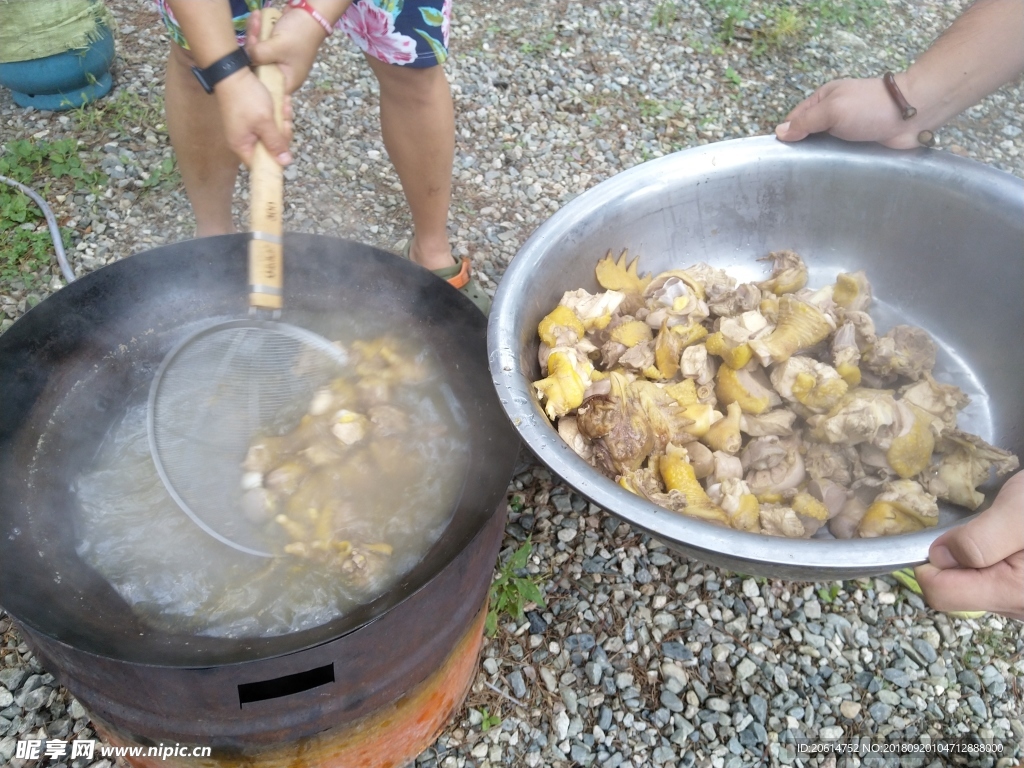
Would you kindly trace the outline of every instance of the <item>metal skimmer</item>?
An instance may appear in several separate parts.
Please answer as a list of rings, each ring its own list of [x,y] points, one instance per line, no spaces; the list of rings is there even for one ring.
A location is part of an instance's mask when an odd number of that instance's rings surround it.
[[[246,519],[242,507],[242,462],[253,439],[260,435],[291,429],[302,415],[315,390],[339,374],[346,361],[343,352],[327,340],[307,330],[273,320],[252,318],[217,323],[189,336],[166,356],[150,388],[148,419],[150,448],[159,474],[172,497],[202,529],[224,543],[254,555],[270,556],[261,528]],[[250,174],[251,220],[252,237],[249,250],[250,313],[268,318],[278,317],[283,304],[283,267],[282,244],[283,172],[276,161],[261,143],[255,149]],[[277,123],[282,126],[283,78],[276,66],[261,66],[256,72],[274,99]],[[267,38],[279,13],[269,8],[262,13],[261,37]]]

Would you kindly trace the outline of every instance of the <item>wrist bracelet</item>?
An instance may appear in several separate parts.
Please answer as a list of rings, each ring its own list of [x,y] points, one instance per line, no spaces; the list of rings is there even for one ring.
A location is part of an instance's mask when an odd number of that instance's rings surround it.
[[[289,7],[303,10],[310,14],[315,21],[320,25],[328,37],[333,33],[333,27],[329,21],[318,11],[305,0],[288,0]]]
[[[901,114],[903,120],[909,120],[916,116],[917,112],[916,108],[909,104],[896,83],[894,74],[888,70],[883,76],[883,82],[889,94],[900,110]],[[917,139],[918,143],[927,147],[935,146],[935,136],[933,132],[928,130],[923,130],[918,134]]]
[[[203,70],[196,66],[190,68],[206,93],[212,94],[217,83],[241,69],[247,68],[251,66],[250,60],[244,48],[240,47],[231,53],[214,62]]]
[[[896,83],[894,74],[888,70],[883,76],[883,82],[889,94],[900,110],[903,120],[908,120],[912,118],[917,114],[917,110],[909,104]]]

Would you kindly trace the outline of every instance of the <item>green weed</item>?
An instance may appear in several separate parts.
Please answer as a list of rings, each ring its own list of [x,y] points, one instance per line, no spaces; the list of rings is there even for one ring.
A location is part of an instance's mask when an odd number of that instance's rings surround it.
[[[148,177],[143,183],[143,189],[152,189],[157,187],[172,188],[177,186],[180,180],[180,175],[177,171],[175,161],[173,156],[168,156],[163,159],[160,164],[153,169]]]
[[[754,54],[759,55],[771,49],[785,48],[797,42],[807,25],[806,20],[790,7],[779,7],[771,6],[765,10],[766,22],[762,27],[754,31],[752,37]]]
[[[524,609],[527,603],[533,602],[542,607],[546,606],[536,577],[515,575],[527,567],[532,548],[532,543],[528,538],[499,569],[498,575],[490,586],[489,608],[484,629],[489,637],[496,633],[500,615],[506,613],[520,623],[525,618]]]
[[[668,28],[676,21],[679,15],[679,5],[673,0],[661,0],[655,7],[652,17],[652,28]]]
[[[488,708],[485,707],[479,710],[482,718],[481,725],[481,730],[485,732],[500,725],[502,721],[501,715],[497,713],[491,714],[489,713]]]
[[[749,0],[705,0],[705,4],[711,14],[718,20],[719,28],[717,36],[721,41],[727,43],[732,41],[736,35],[737,31],[750,16]]]
[[[645,98],[640,101],[639,110],[642,117],[649,118],[655,118],[662,114],[663,110],[663,107],[661,103],[655,100]]]
[[[557,33],[550,31],[540,37],[540,39],[534,42],[527,41],[521,44],[520,49],[521,53],[532,54],[543,57],[547,55],[553,50]]]
[[[33,201],[20,191],[6,184],[0,184],[0,282],[8,284],[19,279],[28,287],[33,287],[35,273],[46,268],[50,261],[53,246],[48,229],[37,230],[45,219],[44,214]],[[76,139],[65,139],[54,142],[33,142],[22,140],[9,142],[0,158],[0,174],[33,188],[45,198],[49,192],[54,181],[62,181],[67,188],[96,190],[106,178],[102,173],[90,169],[83,164]],[[70,230],[62,227],[61,232],[65,247],[69,247]]]
[[[121,90],[114,96],[98,100],[84,105],[70,112],[77,126],[82,131],[116,132],[125,135],[132,135],[138,132],[131,129],[141,126],[154,126],[161,129],[164,118],[164,105],[162,96],[151,95],[147,100],[133,92]]]
[[[727,80],[737,87],[741,86],[741,77],[731,66],[726,68],[724,76]]]
[[[827,604],[832,604],[838,597],[842,591],[842,585],[839,581],[826,587],[821,587],[817,590],[817,594],[820,600]]]

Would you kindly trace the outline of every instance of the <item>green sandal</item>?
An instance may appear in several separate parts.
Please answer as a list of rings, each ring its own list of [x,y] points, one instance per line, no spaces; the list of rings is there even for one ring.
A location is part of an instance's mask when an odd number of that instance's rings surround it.
[[[445,280],[473,302],[473,303],[485,316],[489,315],[491,300],[482,287],[471,275],[471,260],[467,257],[463,257],[461,263],[448,267],[432,270],[433,274]],[[409,238],[403,250],[403,258],[411,260],[410,255],[412,238]]]
[[[912,568],[905,568],[896,571],[891,574],[897,581],[912,592],[920,596],[923,594]],[[953,612],[946,612],[951,616],[962,619],[975,619],[980,618],[986,615],[987,611],[957,611]]]

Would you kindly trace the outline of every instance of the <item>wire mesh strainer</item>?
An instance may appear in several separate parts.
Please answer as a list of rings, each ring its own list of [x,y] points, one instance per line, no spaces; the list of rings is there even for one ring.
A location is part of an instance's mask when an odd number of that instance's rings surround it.
[[[150,445],[158,473],[174,500],[202,529],[224,543],[251,554],[270,556],[264,533],[245,517],[241,503],[243,471],[241,464],[256,436],[287,431],[302,417],[316,389],[339,375],[346,361],[343,351],[318,335],[281,322],[245,319],[217,324],[187,338],[169,353],[159,368],[150,389],[148,419]]]
[[[150,389],[148,419],[150,448],[156,468],[170,495],[201,528],[220,541],[249,554],[272,556],[264,531],[245,517],[242,504],[242,463],[250,445],[257,436],[290,430],[305,411],[315,390],[340,373],[346,361],[342,350],[322,337],[304,329],[276,321],[282,307],[283,262],[282,245],[283,172],[280,166],[261,144],[256,146],[250,172],[251,221],[252,235],[249,251],[250,313],[264,317],[215,323],[186,338],[169,353],[159,368]],[[277,66],[262,66],[256,72],[273,97],[278,125],[282,125],[283,79]],[[268,36],[279,13],[271,9],[263,10],[261,37]]]

